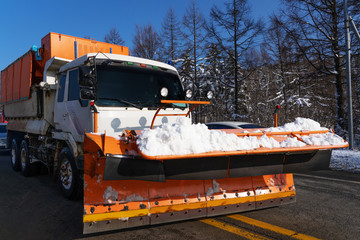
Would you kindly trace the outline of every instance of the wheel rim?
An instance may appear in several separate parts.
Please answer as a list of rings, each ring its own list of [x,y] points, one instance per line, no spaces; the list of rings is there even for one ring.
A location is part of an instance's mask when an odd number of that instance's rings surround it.
[[[62,162],[60,168],[60,178],[62,186],[67,190],[68,190],[71,188],[72,180],[72,170],[71,165],[69,160],[65,158]]]
[[[11,160],[14,167],[16,164],[16,150],[14,146],[13,146],[11,150]]]
[[[23,147],[21,150],[21,166],[22,170],[25,170],[26,166],[26,151]]]

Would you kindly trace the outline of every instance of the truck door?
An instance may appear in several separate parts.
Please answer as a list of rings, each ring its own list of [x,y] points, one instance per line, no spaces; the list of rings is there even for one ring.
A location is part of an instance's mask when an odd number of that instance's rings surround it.
[[[91,114],[90,109],[89,102],[84,100],[80,100],[80,91],[78,83],[78,69],[69,70],[66,74],[61,75],[59,81],[59,87],[57,95],[57,102],[55,105],[55,109],[54,113],[55,123],[56,128],[61,131],[71,133],[75,141],[83,141],[83,135],[85,131],[89,132],[91,127]]]

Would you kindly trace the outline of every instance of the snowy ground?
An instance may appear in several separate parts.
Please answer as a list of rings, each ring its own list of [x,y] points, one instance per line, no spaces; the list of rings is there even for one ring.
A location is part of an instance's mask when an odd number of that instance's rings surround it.
[[[360,173],[360,151],[340,150],[335,150],[332,152],[332,156],[330,164],[330,168],[334,170],[340,170],[357,173]]]

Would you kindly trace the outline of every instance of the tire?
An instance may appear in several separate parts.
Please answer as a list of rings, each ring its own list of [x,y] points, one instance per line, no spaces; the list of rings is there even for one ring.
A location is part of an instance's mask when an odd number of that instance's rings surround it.
[[[15,138],[11,140],[10,155],[10,159],[11,165],[14,171],[20,171],[20,164],[19,149],[18,144]]]
[[[20,158],[20,165],[22,174],[26,177],[34,176],[38,172],[38,168],[36,164],[34,162],[33,165],[30,161],[29,151],[28,148],[28,144],[26,140],[24,140],[21,142],[19,158]]]
[[[78,170],[76,166],[74,158],[68,147],[64,147],[59,155],[59,162],[58,169],[57,173],[59,186],[62,193],[65,197],[71,200],[77,200],[81,198],[82,194],[82,182],[80,179],[80,175]]]

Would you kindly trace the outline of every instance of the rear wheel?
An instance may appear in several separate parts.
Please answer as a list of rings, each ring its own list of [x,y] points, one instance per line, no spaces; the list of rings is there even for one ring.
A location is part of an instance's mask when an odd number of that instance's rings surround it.
[[[71,152],[68,148],[64,148],[61,152],[59,156],[58,174],[59,184],[60,189],[65,197],[72,200],[76,200],[80,198],[82,193],[82,183],[80,180],[79,172],[76,166],[74,158]]]
[[[12,139],[11,142],[11,165],[14,171],[19,171],[20,169],[20,162],[19,153],[18,144],[16,140],[17,139]]]
[[[26,177],[32,176],[36,174],[38,169],[36,165],[31,163],[30,160],[28,146],[28,144],[26,140],[24,140],[21,142],[20,153],[20,163],[22,174]]]

